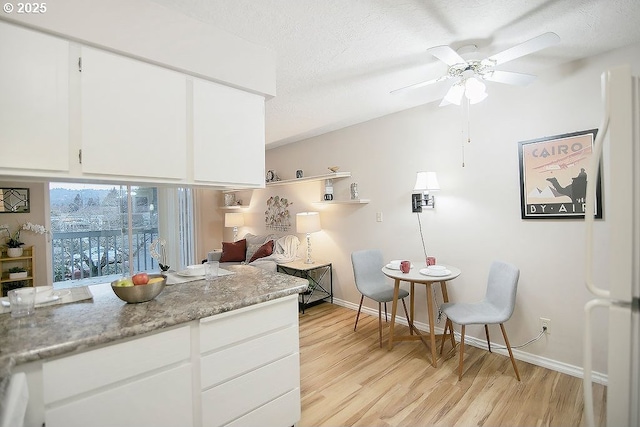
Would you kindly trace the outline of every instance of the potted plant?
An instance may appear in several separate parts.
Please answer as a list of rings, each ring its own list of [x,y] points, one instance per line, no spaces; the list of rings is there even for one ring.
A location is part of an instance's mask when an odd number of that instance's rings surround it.
[[[20,241],[20,234],[22,230],[30,231],[39,234],[45,234],[49,231],[43,226],[29,222],[27,222],[18,227],[16,231],[12,233],[10,230],[8,225],[0,225],[0,231],[6,232],[7,234],[5,246],[7,247],[7,256],[12,258],[22,256],[23,248],[24,243]]]
[[[13,267],[8,270],[10,279],[17,279],[26,278],[28,274],[27,270],[21,267]]]

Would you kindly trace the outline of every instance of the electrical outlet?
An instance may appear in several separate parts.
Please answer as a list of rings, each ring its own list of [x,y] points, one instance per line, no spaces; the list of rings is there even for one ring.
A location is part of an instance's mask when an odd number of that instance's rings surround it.
[[[540,317],[539,320],[539,326],[540,330],[546,329],[545,333],[548,334],[550,334],[550,326],[551,320],[547,318]]]

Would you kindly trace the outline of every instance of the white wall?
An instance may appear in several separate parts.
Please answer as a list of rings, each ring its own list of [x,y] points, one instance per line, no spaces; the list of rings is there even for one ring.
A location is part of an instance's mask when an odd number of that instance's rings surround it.
[[[240,232],[264,232],[265,200],[274,195],[288,197],[293,203],[291,214],[308,210],[320,211],[323,231],[312,235],[313,255],[334,262],[334,289],[336,298],[357,304],[360,296],[354,285],[349,253],[355,250],[374,247],[382,249],[386,259],[423,259],[416,215],[411,213],[410,198],[417,170],[437,171],[442,190],[437,195],[437,209],[421,213],[427,249],[441,263],[448,263],[462,268],[462,275],[449,284],[450,300],[473,301],[483,296],[489,264],[498,258],[516,264],[521,270],[516,310],[507,327],[512,345],[522,343],[537,335],[539,316],[552,319],[552,333],[521,351],[520,358],[560,366],[566,364],[566,372],[582,365],[583,306],[590,297],[584,287],[584,224],[575,220],[521,220],[517,142],[547,136],[597,128],[600,120],[600,73],[608,67],[631,61],[637,75],[640,64],[637,45],[599,57],[570,64],[541,76],[528,88],[490,85],[487,101],[471,107],[471,143],[465,144],[465,167],[461,167],[464,122],[458,107],[422,106],[300,142],[267,151],[266,168],[276,170],[282,179],[294,178],[296,169],[303,169],[306,176],[326,173],[328,166],[339,165],[341,171],[351,171],[352,177],[334,182],[337,198],[349,198],[349,183],[358,182],[360,197],[372,199],[367,205],[313,205],[323,194],[323,182],[272,187],[253,192],[251,207],[245,214],[247,225]],[[604,181],[605,220],[596,223],[597,259],[606,259],[609,255],[606,239],[607,187]],[[605,313],[596,313],[596,342],[604,343],[607,327]],[[606,373],[604,346],[594,351],[594,367],[597,372]],[[483,329],[479,326],[467,328],[468,333],[483,340]],[[426,307],[418,307],[417,320],[426,323]],[[499,330],[494,328],[491,340],[501,342]],[[600,282],[605,281],[606,269],[598,270]],[[383,212],[383,222],[376,222],[376,212]],[[424,301],[424,290],[419,289],[418,301]]]

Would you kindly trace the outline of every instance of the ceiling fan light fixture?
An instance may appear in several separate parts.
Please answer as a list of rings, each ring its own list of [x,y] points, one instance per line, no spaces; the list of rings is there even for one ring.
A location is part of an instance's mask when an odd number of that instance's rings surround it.
[[[486,89],[486,85],[474,77],[469,77],[471,78],[466,79],[464,84],[465,90],[465,95],[469,100],[473,104],[480,102],[487,97]]]
[[[465,91],[465,87],[463,83],[456,83],[450,88],[445,97],[444,100],[451,104],[460,105],[462,97]]]

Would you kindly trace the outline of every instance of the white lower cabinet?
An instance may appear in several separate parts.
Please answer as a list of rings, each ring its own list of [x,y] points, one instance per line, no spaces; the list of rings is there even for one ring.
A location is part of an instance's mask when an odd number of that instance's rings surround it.
[[[88,426],[101,427],[125,426],[150,427],[193,426],[193,412],[191,394],[191,365],[183,365],[160,373],[129,381],[125,384],[94,393],[84,398],[74,399],[69,403],[54,407],[45,411],[46,427],[84,427]]]
[[[188,426],[193,424],[192,387],[192,366],[190,358],[190,325],[86,352],[43,363],[43,389],[46,427],[98,426]]]
[[[210,427],[230,424],[236,426],[291,426],[300,420],[300,372],[297,296],[288,297],[262,304],[251,310],[240,310],[202,320],[200,328],[202,407],[203,427]]]
[[[300,421],[300,375],[298,309],[297,294],[213,316],[177,327],[80,353],[48,360],[32,366],[25,365],[22,370],[29,373],[31,398],[27,426],[40,427],[44,422],[47,427],[104,426],[168,427],[251,426],[292,426]]]

